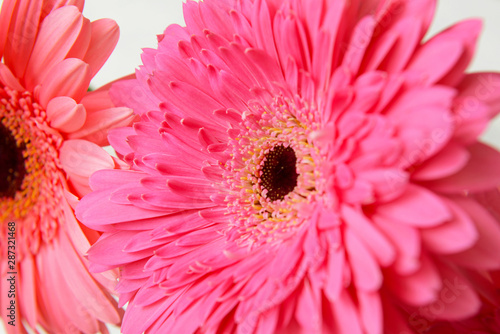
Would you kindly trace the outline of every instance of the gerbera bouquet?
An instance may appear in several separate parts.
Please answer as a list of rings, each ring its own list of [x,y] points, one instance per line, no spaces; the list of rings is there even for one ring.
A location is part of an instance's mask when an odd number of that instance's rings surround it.
[[[424,38],[434,14],[436,0],[203,0],[184,3],[185,26],[171,25],[158,38],[157,49],[143,49],[142,64],[133,77],[112,84],[105,106],[128,114],[120,122],[130,121],[129,108],[137,116],[132,125],[109,130],[108,139],[118,156],[112,158],[98,152],[98,168],[79,163],[61,170],[70,182],[64,191],[84,228],[75,221],[70,206],[66,212],[79,230],[93,235],[87,255],[91,275],[119,270],[118,283],[113,291],[119,296],[119,307],[126,306],[121,329],[124,334],[157,333],[312,333],[371,334],[500,332],[500,153],[477,139],[489,122],[500,110],[500,73],[465,73],[473,56],[481,25],[479,20],[465,20],[428,39]],[[50,271],[62,281],[88,271]],[[47,115],[72,115],[77,113],[50,112],[52,100],[39,100]],[[96,332],[96,327],[78,327],[79,332]],[[67,161],[61,149],[60,161]],[[71,135],[62,138],[71,143]]]

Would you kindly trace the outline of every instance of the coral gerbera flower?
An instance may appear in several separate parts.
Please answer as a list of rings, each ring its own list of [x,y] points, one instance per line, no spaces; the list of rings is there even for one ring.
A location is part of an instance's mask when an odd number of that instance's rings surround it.
[[[106,89],[87,93],[90,81],[109,56],[118,41],[119,31],[115,22],[107,19],[91,22],[82,16],[83,1],[26,1],[4,0],[0,16],[0,88],[0,243],[1,292],[0,313],[8,333],[24,333],[27,327],[37,330],[43,329],[51,333],[85,333],[106,332],[105,322],[120,324],[120,314],[115,301],[107,291],[114,286],[113,274],[90,274],[84,254],[100,234],[78,224],[72,208],[78,199],[89,191],[88,178],[92,172],[101,168],[114,168],[116,162],[99,146],[107,143],[106,132],[110,127],[128,125],[133,115],[129,108],[113,106]]]
[[[421,43],[433,16],[436,1],[285,0],[189,1],[184,5],[185,27],[171,25],[159,39],[158,50],[145,50],[137,79],[118,83],[110,93],[142,117],[133,127],[111,131],[110,141],[131,170],[100,170],[91,177],[92,193],[84,197],[77,208],[77,215],[87,226],[105,232],[88,253],[92,271],[121,267],[120,304],[129,303],[122,326],[123,333],[404,333],[429,328],[434,322],[462,320],[479,312],[484,297],[492,299],[494,278],[488,271],[500,269],[500,226],[496,218],[470,195],[500,186],[500,154],[476,139],[493,115],[500,111],[500,74],[465,74],[482,24],[476,20],[462,22]],[[491,287],[476,290],[479,281]]]

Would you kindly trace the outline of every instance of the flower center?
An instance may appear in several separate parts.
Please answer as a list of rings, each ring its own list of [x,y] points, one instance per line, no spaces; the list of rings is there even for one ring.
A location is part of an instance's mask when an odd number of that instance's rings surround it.
[[[4,236],[7,230],[7,222],[14,221],[19,224],[18,235],[23,241],[23,249],[35,253],[41,241],[51,241],[61,223],[64,219],[64,214],[61,203],[64,203],[65,176],[60,166],[58,154],[63,138],[59,133],[51,128],[47,122],[46,113],[34,100],[30,92],[19,92],[0,86],[0,155],[1,161],[0,174],[0,239]]]
[[[225,188],[229,190],[222,199],[227,206],[227,214],[232,216],[228,234],[229,239],[245,245],[257,246],[264,243],[279,242],[294,234],[306,220],[302,208],[316,201],[316,196],[322,192],[322,185],[317,182],[322,176],[317,164],[322,164],[322,157],[309,138],[311,131],[315,130],[318,123],[308,106],[302,106],[278,97],[270,106],[254,105],[252,112],[244,115],[241,128],[233,133],[230,142],[230,158],[224,165]]]
[[[282,145],[277,145],[264,158],[260,179],[260,183],[261,187],[267,190],[266,197],[273,201],[277,200],[281,200],[296,187],[298,175],[296,169],[297,158],[293,148]]]
[[[16,141],[11,132],[4,126],[0,122],[0,160],[2,163],[0,166],[0,198],[5,197],[14,198],[15,194],[20,188],[26,172],[24,164],[23,151],[23,146],[19,147],[16,143]]]

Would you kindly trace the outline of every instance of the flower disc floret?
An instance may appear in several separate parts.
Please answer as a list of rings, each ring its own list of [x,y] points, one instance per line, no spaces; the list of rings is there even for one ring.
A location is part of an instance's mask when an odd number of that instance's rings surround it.
[[[36,103],[29,92],[19,92],[3,86],[0,90],[0,117],[3,129],[15,142],[16,155],[20,155],[23,160],[18,159],[17,163],[22,164],[23,175],[16,176],[17,183],[14,191],[1,197],[0,202],[0,222],[7,222],[8,218],[21,222],[29,213],[34,219],[24,221],[25,226],[21,226],[19,233],[26,238],[27,246],[31,245],[36,248],[41,240],[36,240],[39,236],[44,242],[48,242],[53,238],[60,223],[64,219],[62,210],[58,204],[63,198],[62,190],[65,184],[64,177],[60,164],[58,151],[63,141],[62,135],[51,129],[47,121],[45,110]],[[52,223],[44,226],[40,223],[44,221],[52,221]]]
[[[232,190],[226,199],[228,203],[228,214],[233,215],[232,221],[234,237],[252,243],[279,241],[296,232],[306,217],[301,217],[299,213],[302,207],[317,199],[318,190],[322,188],[316,181],[321,178],[319,165],[323,159],[309,137],[317,126],[312,118],[306,116],[315,114],[304,107],[299,109],[295,104],[279,98],[276,103],[268,107],[254,106],[256,112],[247,114],[241,124],[242,130],[235,132],[229,143],[231,159],[226,164],[224,175],[225,188]],[[285,169],[286,179],[280,178],[281,168]]]

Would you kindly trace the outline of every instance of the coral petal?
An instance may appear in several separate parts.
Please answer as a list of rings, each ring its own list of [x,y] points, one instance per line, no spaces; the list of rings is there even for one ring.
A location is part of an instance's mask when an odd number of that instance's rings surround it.
[[[42,24],[31,57],[26,70],[26,82],[27,88],[31,89],[43,81],[48,74],[52,72],[59,73],[61,69],[53,67],[63,61],[77,39],[82,29],[84,19],[81,13],[76,7],[70,6],[65,6],[50,13],[46,18]]]
[[[115,21],[108,19],[101,19],[91,23],[92,34],[89,47],[83,59],[87,63],[90,65],[92,73],[92,77],[98,72],[108,58],[118,42],[119,34],[119,28]]]
[[[5,64],[1,63],[0,64],[0,82],[6,86],[18,91],[25,91],[24,87],[20,84],[18,79],[13,75],[11,71]]]
[[[91,78],[90,66],[79,59],[69,58],[54,66],[54,69],[45,78],[41,85],[40,94],[40,102],[45,108],[52,98],[60,96],[67,96],[78,102],[83,98],[88,88]]]
[[[86,111],[83,105],[77,104],[72,98],[64,96],[53,98],[48,104],[47,109],[47,116],[51,126],[65,133],[74,132],[82,127],[86,118]]]

